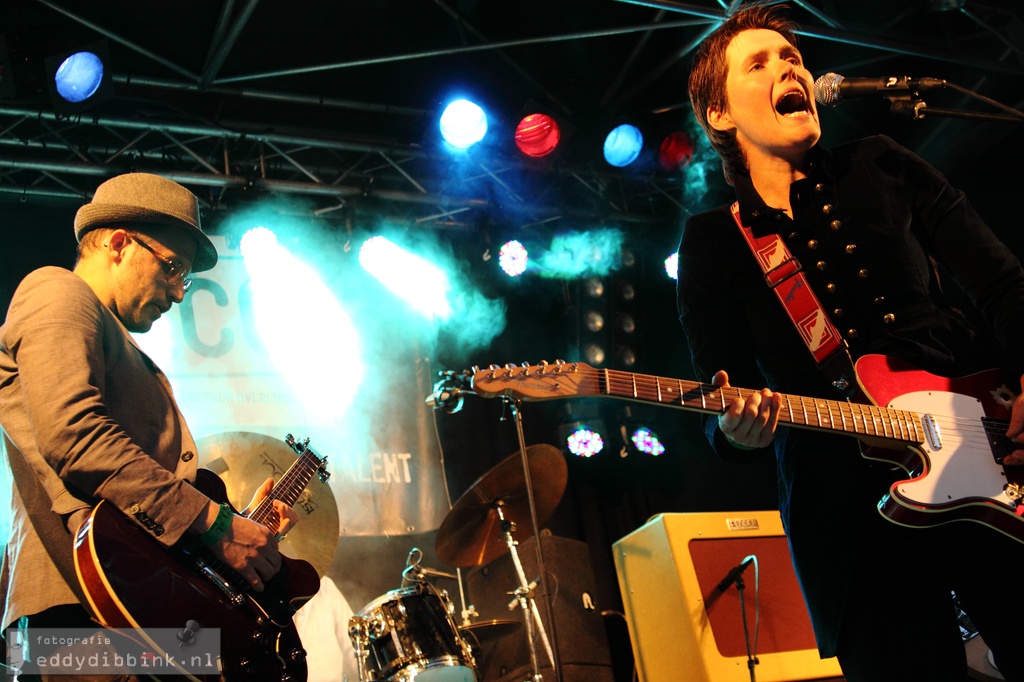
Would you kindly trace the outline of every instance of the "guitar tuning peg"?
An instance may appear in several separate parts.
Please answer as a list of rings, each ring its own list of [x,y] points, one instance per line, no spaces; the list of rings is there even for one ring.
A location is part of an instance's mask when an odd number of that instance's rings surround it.
[[[563,367],[566,363],[562,360],[558,359],[556,359],[555,364],[555,372],[557,373],[561,372]]]
[[[524,362],[520,364],[523,369],[523,376],[529,376],[530,372],[530,366],[528,362]]]
[[[470,370],[471,374],[476,374],[480,372],[480,367],[477,365],[473,365]]]

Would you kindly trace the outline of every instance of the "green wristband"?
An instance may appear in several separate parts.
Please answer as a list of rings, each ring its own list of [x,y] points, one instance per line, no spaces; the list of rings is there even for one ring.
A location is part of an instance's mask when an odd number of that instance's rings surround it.
[[[233,515],[231,507],[226,503],[221,503],[218,514],[214,522],[200,537],[200,541],[207,546],[211,546],[217,543],[223,537],[230,526]]]

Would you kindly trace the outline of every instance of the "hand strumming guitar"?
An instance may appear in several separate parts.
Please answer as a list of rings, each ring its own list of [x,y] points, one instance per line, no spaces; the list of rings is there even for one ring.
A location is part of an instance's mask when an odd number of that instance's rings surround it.
[[[278,542],[298,522],[299,517],[291,507],[276,499],[272,502],[277,520],[278,532],[245,516],[270,494],[274,484],[273,478],[268,478],[256,492],[249,506],[240,514],[232,514],[229,523],[223,533],[210,547],[210,551],[242,576],[258,593],[263,591],[265,582],[271,579],[281,568],[281,556],[278,549]],[[220,506],[211,501],[205,513],[200,514],[190,529],[199,534],[208,532],[221,512]]]
[[[1006,435],[1016,446],[1014,451],[1003,459],[1003,465],[1024,465],[1024,375],[1020,379],[1021,391],[1012,403],[1010,423]]]
[[[775,394],[767,387],[758,392],[752,392],[746,396],[741,395],[728,406],[725,412],[718,417],[718,426],[729,442],[742,449],[755,449],[765,447],[773,441],[779,418],[779,411],[781,404],[781,394]],[[719,370],[713,377],[712,384],[719,388],[730,388],[727,371]]]

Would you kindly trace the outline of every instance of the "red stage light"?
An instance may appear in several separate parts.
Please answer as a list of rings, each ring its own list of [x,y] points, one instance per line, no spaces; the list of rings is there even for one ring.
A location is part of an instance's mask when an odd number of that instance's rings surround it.
[[[662,167],[667,171],[672,171],[685,166],[690,162],[694,152],[694,143],[685,131],[677,131],[667,136],[663,141],[659,150],[659,160]]]
[[[555,120],[546,114],[537,113],[528,115],[521,120],[515,131],[515,142],[520,151],[531,157],[538,158],[550,154],[557,146],[560,140],[560,130]]]

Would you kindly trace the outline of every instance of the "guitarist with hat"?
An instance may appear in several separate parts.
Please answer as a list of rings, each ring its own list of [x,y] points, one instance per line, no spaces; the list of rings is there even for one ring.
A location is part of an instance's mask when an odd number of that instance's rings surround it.
[[[78,210],[73,229],[79,248],[74,268],[43,267],[27,275],[16,290],[0,334],[0,427],[15,481],[13,531],[3,561],[4,627],[96,628],[83,605],[71,558],[73,536],[100,499],[112,504],[164,547],[192,536],[258,591],[281,569],[276,532],[217,503],[193,486],[197,470],[196,445],[178,408],[166,377],[136,344],[130,334],[147,332],[156,320],[187,295],[194,273],[207,271],[217,264],[217,251],[201,227],[197,198],[183,186],[154,174],[132,173],[111,178],[100,185],[91,201]],[[294,510],[274,499],[280,535],[298,520]],[[254,503],[268,495],[274,483],[269,478],[257,493]],[[134,679],[133,669],[118,670],[122,679]],[[79,679],[61,673],[55,680]]]

